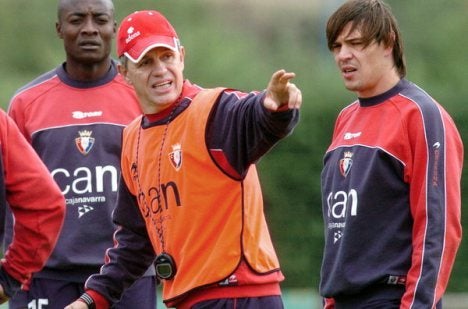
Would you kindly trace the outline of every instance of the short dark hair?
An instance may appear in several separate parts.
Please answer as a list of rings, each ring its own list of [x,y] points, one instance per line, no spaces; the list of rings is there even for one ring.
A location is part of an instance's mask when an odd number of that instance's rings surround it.
[[[58,0],[57,9],[57,15],[58,21],[61,21],[63,13],[63,11],[75,1],[81,1],[79,0]],[[108,0],[108,1],[109,8],[112,12],[113,15],[114,13],[114,4],[113,0]],[[107,1],[107,0],[102,1],[104,2]]]
[[[327,23],[326,32],[328,47],[331,51],[336,40],[348,23],[352,24],[350,32],[358,28],[361,32],[365,48],[373,42],[382,43],[386,46],[392,46],[394,63],[400,77],[406,76],[406,66],[403,51],[403,44],[398,24],[389,6],[381,0],[348,0],[332,14]]]

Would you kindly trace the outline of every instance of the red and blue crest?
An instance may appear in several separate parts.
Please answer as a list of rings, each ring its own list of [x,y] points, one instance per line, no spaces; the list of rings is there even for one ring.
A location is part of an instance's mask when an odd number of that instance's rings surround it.
[[[344,158],[339,161],[339,165],[340,173],[345,177],[347,176],[351,169],[353,162],[352,158],[353,154],[353,153],[348,151],[344,153]]]
[[[80,152],[84,155],[87,155],[91,150],[92,149],[95,142],[95,138],[91,137],[92,131],[84,130],[78,132],[80,136],[76,138],[75,137],[75,142],[76,146]]]
[[[181,168],[182,162],[182,154],[181,145],[179,144],[174,144],[176,145],[172,145],[173,151],[169,153],[169,158],[171,163],[176,170],[177,171]]]

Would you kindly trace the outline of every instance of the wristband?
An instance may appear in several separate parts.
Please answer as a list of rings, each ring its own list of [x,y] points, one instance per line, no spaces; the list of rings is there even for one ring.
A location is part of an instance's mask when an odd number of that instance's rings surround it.
[[[80,300],[87,304],[88,308],[91,309],[95,309],[95,303],[93,299],[89,294],[85,293],[84,293],[80,296],[79,300]]]

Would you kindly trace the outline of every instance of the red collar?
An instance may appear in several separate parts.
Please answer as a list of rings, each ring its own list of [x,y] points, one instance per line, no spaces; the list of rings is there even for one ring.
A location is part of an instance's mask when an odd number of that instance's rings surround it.
[[[174,107],[184,100],[189,99],[187,100],[192,100],[194,96],[200,92],[202,88],[196,85],[191,83],[189,80],[185,80],[183,84],[183,86],[181,94],[178,99],[167,108],[157,113],[153,114],[145,114],[145,115],[149,121],[150,122],[155,122],[165,118],[169,116]]]

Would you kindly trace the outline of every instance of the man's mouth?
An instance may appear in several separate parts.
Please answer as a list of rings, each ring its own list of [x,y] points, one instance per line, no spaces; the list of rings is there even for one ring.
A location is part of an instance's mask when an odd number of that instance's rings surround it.
[[[164,89],[171,88],[169,87],[173,84],[172,83],[171,81],[164,81],[166,82],[157,83],[152,85],[152,88],[156,89],[160,90],[159,89],[163,90]]]
[[[357,69],[353,66],[342,66],[341,69],[342,74],[343,78],[347,79],[351,79],[354,75],[355,72],[357,72]]]
[[[92,41],[84,41],[78,44],[81,48],[90,49],[95,49],[101,46],[100,45],[98,42]]]
[[[346,67],[342,67],[342,69],[341,69],[343,73],[351,73],[357,71],[357,69],[353,67],[349,66],[344,66]]]

